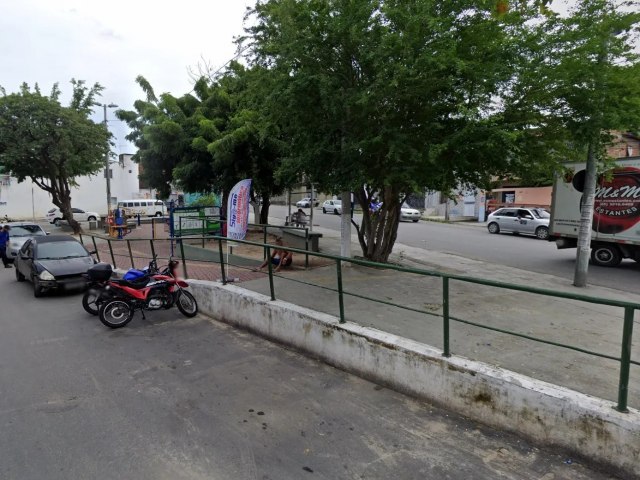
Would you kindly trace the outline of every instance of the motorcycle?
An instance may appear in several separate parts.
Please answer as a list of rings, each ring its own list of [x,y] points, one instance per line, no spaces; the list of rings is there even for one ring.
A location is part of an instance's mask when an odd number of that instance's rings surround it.
[[[99,316],[102,323],[111,328],[121,328],[130,322],[136,310],[140,310],[144,319],[145,317],[144,310],[169,309],[175,304],[180,312],[187,317],[195,317],[198,312],[198,306],[196,300],[191,293],[185,290],[188,286],[187,282],[177,277],[176,270],[179,263],[171,259],[169,265],[162,271],[149,277],[146,282],[132,282],[125,280],[110,279],[104,289],[110,297],[100,305]]]
[[[82,305],[86,312],[97,316],[101,306],[104,302],[112,297],[111,292],[105,289],[112,275],[112,268],[110,264],[104,263],[98,263],[89,269],[83,276],[87,283],[87,289],[82,299]],[[141,270],[135,269],[129,269],[122,278],[134,283],[146,284],[151,276],[161,273],[154,257],[150,262],[148,266]],[[167,266],[161,274],[168,275],[168,267]]]

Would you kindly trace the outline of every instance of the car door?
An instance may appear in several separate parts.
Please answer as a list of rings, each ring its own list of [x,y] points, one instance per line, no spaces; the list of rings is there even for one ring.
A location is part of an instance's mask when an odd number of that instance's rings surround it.
[[[518,230],[520,233],[533,234],[535,229],[535,224],[533,214],[527,209],[518,209],[517,213],[518,221]]]
[[[85,221],[86,219],[87,218],[83,218],[86,216],[85,211],[77,208],[72,208],[72,212],[74,220],[79,221]]]
[[[31,270],[33,262],[33,241],[30,239],[25,242],[25,243],[20,250],[18,255],[19,259],[16,259],[15,266],[22,275],[27,278],[31,279]]]
[[[500,231],[517,231],[517,224],[518,220],[516,214],[516,209],[504,208],[499,211],[496,219],[500,227]]]

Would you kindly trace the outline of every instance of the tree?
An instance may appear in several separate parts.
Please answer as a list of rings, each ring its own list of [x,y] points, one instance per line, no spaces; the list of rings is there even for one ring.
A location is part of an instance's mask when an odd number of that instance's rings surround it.
[[[223,209],[226,203],[226,193],[242,178],[253,178],[253,196],[262,196],[263,204],[260,221],[266,223],[270,196],[284,191],[274,172],[279,164],[281,146],[276,135],[265,135],[261,129],[266,129],[258,111],[252,108],[255,104],[246,85],[259,83],[260,73],[256,71],[248,71],[235,62],[224,73],[214,80],[202,77],[196,81],[192,93],[177,98],[169,94],[163,94],[158,100],[145,78],[139,77],[138,82],[147,94],[147,100],[135,102],[135,111],[118,111],[117,117],[126,121],[133,131],[127,138],[134,142],[139,150],[133,158],[142,163],[145,172],[150,172],[147,178],[153,187],[166,190],[172,181],[188,191],[195,192],[223,191]]]
[[[617,2],[613,0],[581,0],[567,17],[550,16],[536,28],[538,62],[529,62],[527,77],[536,81],[529,81],[527,88],[521,90],[523,102],[533,107],[546,125],[555,125],[565,131],[566,142],[587,164],[578,240],[574,286],[586,287],[597,173],[598,168],[607,163],[606,147],[612,140],[611,131],[637,129],[640,125],[640,64],[638,54],[634,52],[634,35],[638,33],[640,18],[637,2]]]
[[[73,218],[71,210],[71,188],[76,186],[76,177],[94,174],[104,167],[104,157],[109,154],[111,136],[104,124],[97,124],[88,118],[96,98],[103,89],[97,82],[90,88],[86,87],[84,81],[71,79],[73,89],[71,102],[68,107],[63,107],[59,100],[61,92],[56,83],[48,97],[42,94],[37,84],[33,90],[25,83],[18,93],[8,94],[2,88],[0,100],[0,162],[20,183],[29,177],[37,186],[50,194],[54,205],[58,206],[75,233],[80,232],[80,225]]]
[[[520,4],[518,11],[495,14],[496,1],[463,0],[454,2],[431,0],[272,0],[259,2],[254,9],[255,23],[248,29],[251,61],[273,71],[279,80],[267,100],[268,109],[290,143],[289,155],[281,170],[302,175],[327,192],[353,192],[363,211],[362,224],[354,223],[365,258],[386,262],[396,239],[401,203],[407,195],[427,189],[447,191],[460,186],[487,183],[492,175],[513,169],[522,134],[505,117],[499,101],[512,82],[520,39],[514,25],[520,25],[536,13]],[[374,197],[384,202],[382,208],[371,214],[368,207]]]

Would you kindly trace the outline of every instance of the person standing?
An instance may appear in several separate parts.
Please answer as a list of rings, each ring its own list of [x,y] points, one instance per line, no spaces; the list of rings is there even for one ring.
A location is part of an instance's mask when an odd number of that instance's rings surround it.
[[[0,257],[5,268],[11,268],[11,265],[7,256],[6,249],[9,243],[10,234],[9,236],[10,226],[6,224],[0,231]]]

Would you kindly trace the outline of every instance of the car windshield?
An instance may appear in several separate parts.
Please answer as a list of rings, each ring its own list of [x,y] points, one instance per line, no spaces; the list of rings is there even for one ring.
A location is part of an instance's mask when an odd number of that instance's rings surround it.
[[[10,231],[10,236],[13,237],[38,236],[42,236],[46,235],[46,234],[39,225],[22,225],[18,226],[13,226]]]
[[[538,218],[543,218],[541,219],[550,218],[550,215],[546,210],[542,209],[532,209],[533,214]]]
[[[88,253],[84,247],[77,241],[61,241],[59,242],[49,242],[38,244],[37,257],[39,259],[58,259],[84,257],[88,256]]]

